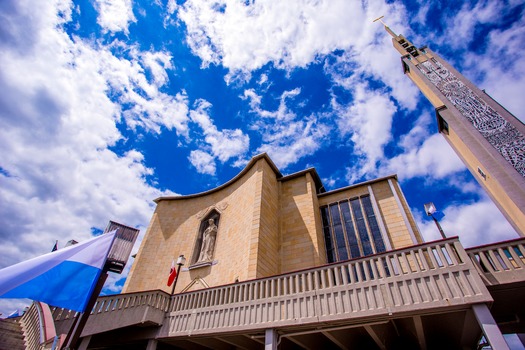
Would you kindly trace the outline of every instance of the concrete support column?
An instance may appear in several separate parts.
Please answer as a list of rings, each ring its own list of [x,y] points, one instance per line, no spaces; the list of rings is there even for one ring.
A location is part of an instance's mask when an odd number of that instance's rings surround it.
[[[86,350],[88,347],[89,343],[91,339],[91,336],[87,336],[82,338],[80,344],[78,348],[78,350]]]
[[[490,344],[492,349],[497,350],[510,350],[501,332],[488,308],[486,304],[477,304],[472,306],[475,316],[480,326],[485,337]]]
[[[276,330],[274,329],[266,329],[265,334],[265,350],[277,350],[278,340],[278,335]]]
[[[149,339],[149,340],[147,344],[146,350],[156,350],[158,341],[155,339]]]
[[[525,333],[518,333],[517,335],[523,346],[525,347]]]

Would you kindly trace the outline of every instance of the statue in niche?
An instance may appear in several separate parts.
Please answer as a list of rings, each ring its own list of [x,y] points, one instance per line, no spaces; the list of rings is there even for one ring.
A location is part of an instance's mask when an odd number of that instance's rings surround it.
[[[204,231],[202,237],[202,242],[200,251],[199,256],[197,262],[208,262],[212,260],[218,227],[215,223],[214,219],[210,218],[208,221],[208,227]]]

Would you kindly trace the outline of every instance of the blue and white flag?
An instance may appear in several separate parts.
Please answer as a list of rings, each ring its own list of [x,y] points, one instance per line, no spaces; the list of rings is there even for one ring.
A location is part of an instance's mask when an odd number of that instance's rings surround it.
[[[82,243],[49,253],[8,267],[0,270],[0,298],[26,298],[47,303],[53,306],[62,307],[79,312],[83,312],[97,282],[106,261],[107,256],[115,238],[116,230],[91,239]]]

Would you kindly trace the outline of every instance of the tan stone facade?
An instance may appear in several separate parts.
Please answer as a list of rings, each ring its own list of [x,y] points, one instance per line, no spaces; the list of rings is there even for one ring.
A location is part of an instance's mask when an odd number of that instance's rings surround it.
[[[163,197],[156,200],[157,206],[123,290],[124,293],[158,289],[171,292],[166,283],[172,260],[182,254],[188,259],[181,271],[175,292],[194,290],[275,275],[326,264],[327,258],[320,207],[361,196],[370,198],[376,219],[387,249],[401,248],[422,242],[421,236],[395,177],[391,176],[324,193],[323,186],[315,170],[310,169],[284,177],[265,153],[253,158],[244,170],[228,183],[206,192],[187,196]],[[201,223],[206,220],[210,213],[219,213],[218,226],[212,263],[197,264]]]

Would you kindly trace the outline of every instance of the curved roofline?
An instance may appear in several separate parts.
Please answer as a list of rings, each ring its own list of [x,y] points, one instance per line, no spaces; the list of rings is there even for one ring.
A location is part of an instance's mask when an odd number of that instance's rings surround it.
[[[310,173],[314,181],[317,191],[317,196],[320,197],[329,195],[350,189],[356,187],[374,183],[393,178],[397,180],[397,174],[393,174],[383,177],[366,181],[341,188],[335,189],[327,192],[315,168],[310,168],[291,174],[284,176],[282,174],[267,153],[262,153],[253,157],[248,163],[243,170],[230,180],[219,186],[209,190],[195,194],[170,196],[159,197],[153,200],[157,204],[161,201],[168,200],[190,199],[205,196],[217,192],[229,186],[234,183],[247,173],[259,160],[264,159],[275,173],[278,181],[281,182],[291,180],[298,177],[303,176],[307,173]]]
[[[243,176],[261,159],[265,159],[277,176],[278,179],[282,178],[283,176],[279,170],[270,158],[267,153],[262,153],[253,157],[242,171],[233,178],[225,183],[219,186],[209,190],[202,192],[194,194],[187,195],[169,196],[159,197],[153,200],[157,204],[163,200],[172,200],[187,199],[199,197],[211,194],[225,188],[229,186],[235,182]]]

